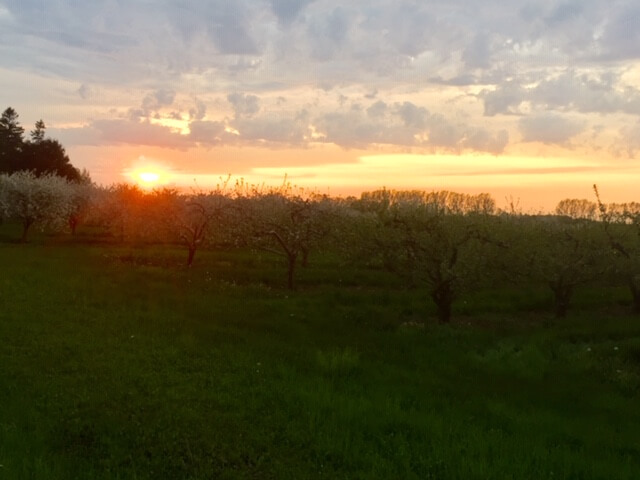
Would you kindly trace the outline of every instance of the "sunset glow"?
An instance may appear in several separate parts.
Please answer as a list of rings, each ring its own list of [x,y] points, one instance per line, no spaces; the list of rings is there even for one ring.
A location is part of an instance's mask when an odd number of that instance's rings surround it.
[[[636,199],[640,145],[640,58],[635,37],[623,33],[640,30],[640,16],[633,2],[559,2],[484,2],[481,9],[471,0],[457,0],[431,5],[424,2],[350,1],[348,8],[336,0],[273,2],[238,0],[233,16],[204,2],[192,2],[187,9],[170,4],[155,6],[134,0],[118,9],[109,3],[82,7],[64,0],[65,9],[44,5],[36,14],[20,2],[11,2],[0,17],[0,28],[14,40],[0,44],[0,87],[27,126],[43,117],[51,135],[63,143],[74,165],[87,169],[98,183],[129,181],[145,186],[206,187],[229,175],[252,182],[277,184],[286,175],[295,184],[325,192],[354,195],[376,188],[439,189],[492,193],[498,202],[505,197],[521,198],[528,207],[551,209],[563,197],[592,197],[592,185],[597,182],[609,201],[625,202]],[[81,18],[102,19],[86,25]],[[45,18],[48,30],[40,30]]]
[[[136,184],[145,189],[151,189],[166,186],[171,184],[175,184],[174,179],[168,169],[158,164],[150,164],[144,156],[142,156],[132,163],[132,167],[124,169],[122,174],[128,182]]]
[[[138,173],[138,177],[141,182],[148,184],[154,184],[158,181],[160,177],[158,173],[155,172],[151,172],[146,171]]]

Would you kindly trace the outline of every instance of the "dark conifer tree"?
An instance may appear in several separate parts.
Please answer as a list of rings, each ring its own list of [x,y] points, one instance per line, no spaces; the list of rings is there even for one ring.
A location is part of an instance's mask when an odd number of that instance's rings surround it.
[[[34,129],[30,133],[30,137],[26,142],[23,138],[24,128],[18,123],[18,115],[14,109],[10,107],[4,111],[0,120],[0,173],[11,173],[23,170],[33,171],[38,176],[50,173],[64,177],[71,181],[79,182],[81,178],[81,172],[71,164],[64,148],[59,141],[45,137],[46,126],[43,120],[37,121]]]
[[[23,137],[24,129],[20,125],[18,121],[18,114],[13,108],[9,107],[2,113],[0,120],[0,173],[9,173],[19,169],[20,159],[24,145]]]

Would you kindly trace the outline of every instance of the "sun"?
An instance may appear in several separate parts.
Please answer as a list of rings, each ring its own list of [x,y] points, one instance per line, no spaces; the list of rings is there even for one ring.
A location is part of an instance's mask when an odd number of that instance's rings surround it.
[[[134,170],[131,176],[134,181],[141,187],[145,189],[152,189],[157,187],[164,183],[164,175],[160,171],[153,169],[145,168]]]
[[[170,177],[168,170],[155,166],[145,165],[132,169],[125,173],[125,174],[129,179],[140,187],[147,190],[151,190],[155,188],[161,187],[169,183]]]
[[[138,180],[142,183],[151,185],[155,184],[159,181],[160,177],[160,174],[156,172],[150,171],[142,171],[137,173]]]

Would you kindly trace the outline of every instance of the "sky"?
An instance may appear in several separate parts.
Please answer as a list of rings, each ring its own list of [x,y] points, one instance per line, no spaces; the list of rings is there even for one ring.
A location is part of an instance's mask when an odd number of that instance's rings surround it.
[[[111,0],[84,2],[73,0],[0,0],[0,109],[13,106],[27,132],[42,117],[49,135],[61,141],[75,166],[88,169],[96,182],[104,184],[132,180],[141,170],[158,172],[162,185],[207,188],[228,175],[254,183],[279,184],[286,177],[293,184],[336,196],[380,188],[438,190],[492,194],[500,206],[514,200],[526,209],[551,209],[563,198],[594,198],[592,187],[597,182],[603,201],[622,202],[640,199],[640,2],[633,0],[349,0]]]

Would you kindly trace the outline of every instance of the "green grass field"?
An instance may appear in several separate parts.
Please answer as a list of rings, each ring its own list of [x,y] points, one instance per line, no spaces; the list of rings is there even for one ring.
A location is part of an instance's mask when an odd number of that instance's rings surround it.
[[[469,295],[456,303],[452,325],[438,325],[424,292],[404,290],[383,272],[349,269],[326,256],[301,271],[298,292],[283,289],[285,270],[279,259],[247,252],[198,252],[193,269],[183,268],[186,252],[172,247],[139,248],[77,239],[34,235],[30,245],[13,244],[11,226],[0,227],[0,479],[306,479],[640,479],[640,319],[626,313],[624,290],[593,288],[580,291],[568,318],[558,322],[546,311],[550,301],[545,289],[500,288]]]

